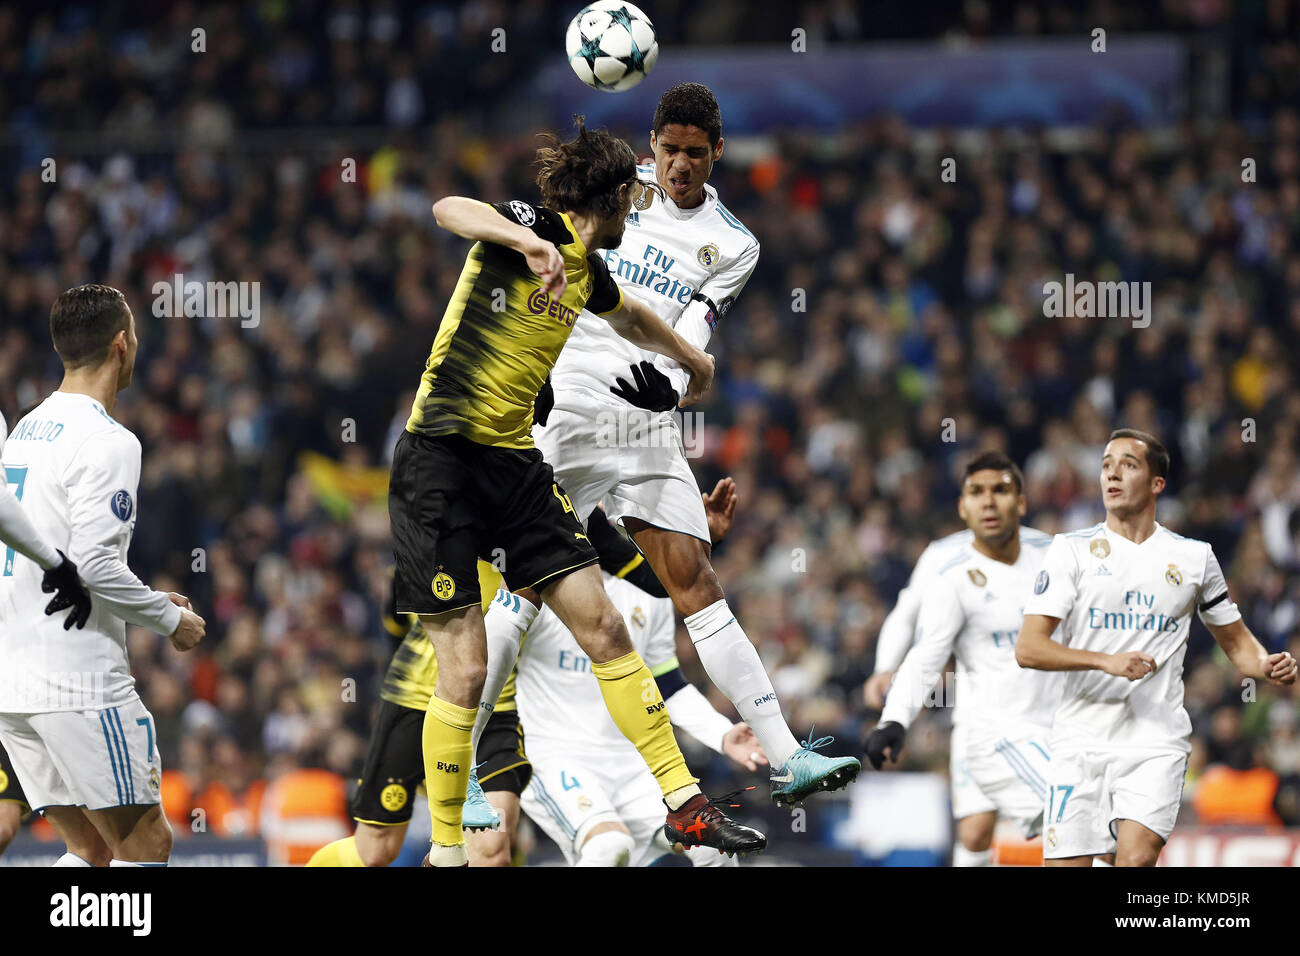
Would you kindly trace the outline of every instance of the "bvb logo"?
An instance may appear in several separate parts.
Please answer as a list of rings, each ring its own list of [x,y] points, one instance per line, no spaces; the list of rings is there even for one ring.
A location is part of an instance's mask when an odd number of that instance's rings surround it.
[[[380,802],[384,809],[390,812],[395,812],[399,810],[407,803],[408,793],[405,787],[399,783],[390,783],[381,791]]]
[[[444,572],[439,572],[434,578],[432,584],[432,589],[435,596],[441,600],[449,600],[453,598],[456,592],[456,587],[452,578]]]
[[[707,243],[697,251],[697,259],[702,266],[709,267],[713,266],[718,260],[720,256],[720,251],[717,245],[712,243]]]
[[[981,587],[985,586],[987,580],[983,572],[978,569],[969,569],[967,573],[970,580],[977,587]]]
[[[1165,574],[1165,580],[1171,585],[1176,587],[1182,585],[1182,577],[1180,572],[1176,565],[1170,564]]]
[[[1095,558],[1102,559],[1106,558],[1110,552],[1110,546],[1108,541],[1104,539],[1095,539],[1090,545],[1090,551]]]

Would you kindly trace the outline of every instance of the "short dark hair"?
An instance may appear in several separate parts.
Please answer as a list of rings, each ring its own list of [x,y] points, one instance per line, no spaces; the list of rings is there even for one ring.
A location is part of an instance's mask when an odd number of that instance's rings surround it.
[[[714,94],[703,83],[688,82],[675,85],[663,94],[654,114],[653,129],[657,137],[666,125],[677,124],[698,127],[706,133],[711,146],[716,146],[721,137],[722,121],[720,110]]]
[[[101,362],[106,356],[110,344],[118,332],[127,329],[129,310],[123,293],[116,288],[99,284],[86,284],[66,290],[57,297],[50,313],[50,331],[54,347],[65,367],[70,369]]]
[[[1009,472],[1014,480],[1017,494],[1023,493],[1023,475],[1021,470],[1011,458],[1001,451],[995,450],[987,450],[980,453],[966,465],[963,474],[963,482],[977,471],[986,470],[995,470]]]
[[[538,150],[536,164],[539,168],[537,182],[544,206],[557,210],[609,218],[617,215],[620,208],[618,189],[636,180],[636,156],[629,144],[603,130],[587,130],[583,115],[574,115],[578,135],[573,140],[564,144],[554,134],[543,134],[550,143]]]
[[[1108,438],[1108,443],[1119,438],[1128,438],[1145,442],[1147,449],[1145,457],[1150,471],[1156,476],[1167,478],[1170,466],[1170,454],[1161,441],[1153,435],[1141,430],[1129,428],[1121,428],[1113,431]]]

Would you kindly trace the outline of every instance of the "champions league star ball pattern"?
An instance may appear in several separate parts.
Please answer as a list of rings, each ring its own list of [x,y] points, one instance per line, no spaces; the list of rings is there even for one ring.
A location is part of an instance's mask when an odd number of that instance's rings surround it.
[[[590,87],[606,92],[620,92],[634,87],[653,69],[658,57],[658,45],[652,23],[638,7],[620,0],[599,0],[582,9],[570,23],[566,35],[566,48],[570,64],[577,76]]]

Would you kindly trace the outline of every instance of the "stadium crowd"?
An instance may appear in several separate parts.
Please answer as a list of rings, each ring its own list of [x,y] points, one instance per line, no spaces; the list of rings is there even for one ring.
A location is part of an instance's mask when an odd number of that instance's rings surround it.
[[[96,280],[125,290],[142,339],[134,385],[121,396],[117,418],[141,438],[145,455],[131,565],[155,587],[188,593],[209,624],[199,652],[181,656],[155,635],[130,628],[130,653],[141,695],[156,718],[164,765],[184,773],[196,807],[224,787],[232,801],[292,766],[358,772],[392,638],[380,624],[391,557],[383,492],[388,457],[465,253],[462,243],[435,227],[428,206],[442,194],[531,199],[532,133],[484,134],[466,119],[467,105],[505,90],[536,66],[527,53],[490,60],[473,37],[499,12],[492,3],[431,7],[411,32],[396,6],[266,4],[285,13],[262,34],[238,28],[236,7],[212,7],[209,58],[186,60],[170,42],[194,17],[180,4],[153,29],[125,27],[109,38],[73,18],[0,12],[0,114],[25,147],[5,160],[12,188],[0,192],[0,406],[9,422],[59,382],[47,328],[49,305],[65,287]],[[696,414],[701,487],[731,474],[742,496],[734,527],[715,563],[733,606],[763,655],[795,729],[839,734],[851,750],[876,717],[862,701],[878,628],[926,542],[959,527],[954,508],[962,464],[977,448],[1002,447],[1025,467],[1030,524],[1054,533],[1099,521],[1098,461],[1108,430],[1122,424],[1162,435],[1175,459],[1159,520],[1214,545],[1248,624],[1269,650],[1300,651],[1300,129],[1295,100],[1295,8],[1266,3],[1233,94],[1241,123],[1190,124],[1159,138],[1134,129],[1094,130],[1067,151],[1045,133],[988,133],[976,150],[945,133],[923,142],[898,119],[882,118],[825,141],[776,131],[767,155],[717,166],[712,183],[764,246],[757,271],[713,342],[719,380]],[[1186,662],[1187,704],[1196,730],[1187,801],[1218,768],[1275,775],[1282,818],[1300,825],[1300,713],[1295,696],[1245,686],[1197,623]],[[1043,284],[1072,272],[1079,279],[1151,282],[1152,322],[1044,316]],[[165,316],[154,283],[184,279],[260,282],[257,319]],[[182,131],[176,148],[56,155],[57,178],[43,178],[40,156],[52,130],[148,131],[165,125]],[[909,739],[905,767],[945,767],[947,710],[932,710]],[[329,126],[336,138],[241,149],[241,130]],[[293,19],[316,11],[328,40],[308,44]],[[692,749],[696,766],[716,778],[732,773],[719,758]],[[386,125],[394,133],[362,147],[347,128]],[[682,629],[680,655],[691,677],[704,678]],[[939,181],[940,156],[957,157],[957,182]],[[842,25],[847,4],[808,4]],[[522,5],[541,23],[555,4]]]

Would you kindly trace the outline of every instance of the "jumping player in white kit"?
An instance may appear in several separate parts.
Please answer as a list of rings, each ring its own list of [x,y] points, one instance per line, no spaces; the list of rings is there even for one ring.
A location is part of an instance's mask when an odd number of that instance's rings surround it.
[[[1022,667],[1066,672],[1064,690],[1052,724],[1050,772],[1044,810],[1044,856],[1046,865],[1088,866],[1113,854],[1116,866],[1154,866],[1177,818],[1190,744],[1191,723],[1184,706],[1182,671],[1193,610],[1243,676],[1280,685],[1295,683],[1298,665],[1288,652],[1269,655],[1247,628],[1231,599],[1220,565],[1208,543],[1178,535],[1155,522],[1155,504],[1166,483],[1170,455],[1155,437],[1132,428],[1113,431],[1102,455],[1100,479],[1107,519],[1091,528],[1055,536],[1036,580],[1016,646],[1016,659]],[[1063,624],[1060,641],[1052,635]]]
[[[661,796],[654,779],[637,752],[608,717],[589,662],[570,633],[554,614],[545,609],[529,631],[518,659],[517,703],[534,771],[520,805],[561,849],[571,866],[641,866],[652,862],[671,850],[664,836]],[[700,692],[683,678],[676,658],[674,606],[651,575],[632,573],[644,559],[609,524],[599,509],[588,522],[589,534],[606,567],[627,563],[619,575],[604,572],[607,594],[625,619],[632,642],[653,674],[674,725],[718,753],[725,753],[748,770],[756,770],[768,761],[751,730],[717,712]],[[726,533],[735,501],[733,483],[727,486],[720,508],[709,507],[709,523],[715,544]],[[735,865],[734,857],[694,847],[687,857],[696,866]],[[515,596],[501,590],[499,597],[513,601]]]
[[[161,769],[151,716],[136,693],[126,656],[125,625],[129,622],[169,636],[174,647],[188,651],[203,637],[204,623],[182,595],[157,592],[143,585],[125,563],[135,521],[141,450],[137,438],[111,418],[118,392],[130,383],[138,345],[133,316],[120,291],[102,285],[85,285],[60,294],[51,311],[51,335],[66,372],[60,388],[16,424],[4,447],[3,466],[34,528],[76,562],[85,581],[97,597],[84,629],[66,631],[60,622],[46,616],[39,590],[42,573],[37,562],[17,556],[0,577],[0,735],[32,807],[42,812],[69,846],[69,855],[89,863],[105,845],[116,865],[164,865],[170,853],[171,833],[159,803]]]
[[[981,453],[966,466],[958,509],[971,534],[965,544],[949,547],[949,560],[925,579],[916,629],[918,637],[893,679],[879,724],[868,737],[865,748],[873,766],[880,770],[886,756],[897,761],[906,730],[924,706],[950,655],[957,658],[957,697],[952,718],[954,740],[961,739],[961,751],[951,748],[952,801],[958,839],[954,849],[954,866],[988,865],[991,855],[990,847],[999,815],[1017,821],[1028,837],[1036,832],[1046,791],[1048,730],[1061,683],[1056,676],[1020,670],[1014,659],[1014,643],[1023,614],[1023,604],[1052,537],[1018,524],[1026,511],[1020,470],[1006,455],[996,451]]]
[[[582,312],[551,376],[555,403],[547,417],[539,407],[533,439],[582,516],[602,502],[611,520],[621,521],[682,614],[704,669],[754,731],[771,761],[771,794],[779,803],[793,804],[812,793],[846,786],[861,769],[856,757],[829,758],[795,739],[782,715],[779,702],[757,652],[730,609],[710,563],[709,533],[699,488],[683,452],[681,430],[674,412],[686,390],[687,371],[607,335],[599,318]],[[637,168],[644,187],[629,216],[621,246],[600,252],[623,292],[649,305],[693,345],[703,348],[746,284],[758,261],[759,242],[727,209],[706,181],[723,149],[720,112],[713,94],[702,84],[683,83],[666,92],[657,107],[650,140],[655,162]],[[493,605],[485,619],[489,646],[488,676],[474,733],[476,740],[538,609],[526,601]]]

